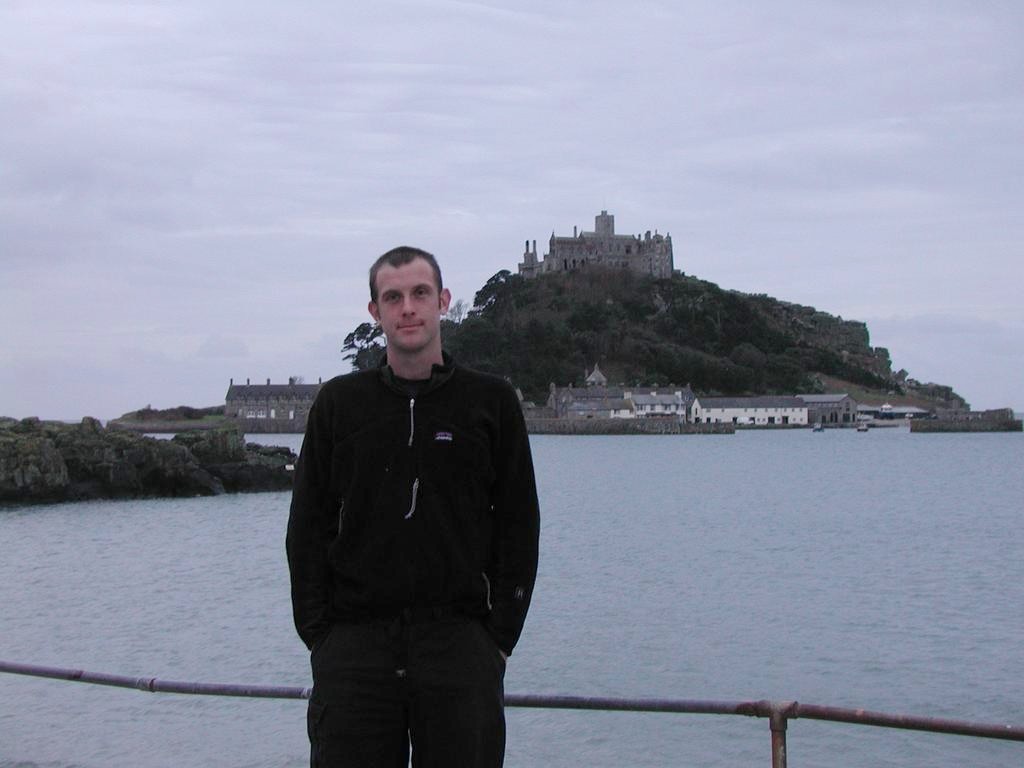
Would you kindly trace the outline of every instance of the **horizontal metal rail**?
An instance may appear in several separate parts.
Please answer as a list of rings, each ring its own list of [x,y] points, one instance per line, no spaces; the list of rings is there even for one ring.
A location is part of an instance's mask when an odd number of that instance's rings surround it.
[[[639,698],[587,697],[557,695],[505,694],[505,703],[507,707],[689,714],[741,715],[768,719],[772,736],[772,768],[786,768],[786,729],[789,720],[798,718],[1024,742],[1024,726],[972,722],[952,719],[924,717],[774,700],[734,701]],[[311,688],[302,687],[227,684],[162,680],[152,677],[134,677],[72,669],[0,661],[0,672],[133,689],[149,692],[280,699],[309,699]]]

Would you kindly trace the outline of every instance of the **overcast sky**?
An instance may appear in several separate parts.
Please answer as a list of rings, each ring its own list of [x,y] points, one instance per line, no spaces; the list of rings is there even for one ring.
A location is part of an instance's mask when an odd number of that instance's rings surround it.
[[[296,373],[313,382],[348,370],[338,351],[345,335],[366,318],[366,269],[376,255],[397,244],[415,244],[437,253],[454,297],[468,299],[496,270],[515,268],[528,238],[543,252],[550,234],[590,228],[602,207],[615,215],[619,233],[670,232],[677,269],[732,289],[763,293],[868,323],[872,344],[889,348],[894,366],[921,380],[950,384],[975,407],[1024,406],[1024,4],[1005,2],[488,2],[377,0],[371,3],[184,0],[169,2],[6,0],[0,14],[0,415],[106,419],[137,407],[222,404],[229,379],[279,382]]]

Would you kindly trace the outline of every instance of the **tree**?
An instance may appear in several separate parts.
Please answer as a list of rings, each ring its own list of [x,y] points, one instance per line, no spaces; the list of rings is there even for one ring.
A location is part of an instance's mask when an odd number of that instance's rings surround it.
[[[483,287],[474,295],[474,312],[481,312],[490,307],[503,292],[503,288],[512,276],[509,270],[500,270],[487,280]]]
[[[350,362],[356,371],[372,369],[379,361],[380,353],[384,348],[383,333],[379,325],[368,322],[363,322],[355,330],[346,336],[341,351],[344,355],[343,359]]]
[[[451,304],[445,318],[456,325],[462,322],[466,315],[469,308],[467,302],[461,298]]]

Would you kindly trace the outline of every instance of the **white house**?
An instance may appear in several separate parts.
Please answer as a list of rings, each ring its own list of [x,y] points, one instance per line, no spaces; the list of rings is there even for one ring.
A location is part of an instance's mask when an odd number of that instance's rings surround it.
[[[648,417],[664,417],[669,416],[685,421],[693,393],[688,386],[686,390],[677,390],[671,393],[665,392],[659,393],[655,390],[648,392],[624,392],[624,398],[632,402],[635,409],[635,416],[639,418]]]
[[[692,406],[692,415],[694,423],[731,423],[739,426],[808,425],[808,405],[797,397],[779,396],[758,396],[756,397],[697,397]]]

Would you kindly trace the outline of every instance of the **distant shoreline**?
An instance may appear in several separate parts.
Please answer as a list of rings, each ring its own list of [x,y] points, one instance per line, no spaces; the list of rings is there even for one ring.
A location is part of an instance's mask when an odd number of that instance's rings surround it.
[[[227,419],[214,420],[164,421],[126,421],[115,419],[107,422],[106,428],[115,431],[124,431],[143,434],[176,434],[188,431],[206,431],[221,428],[228,425]]]
[[[615,419],[611,418],[573,419],[525,418],[528,434],[547,435],[661,435],[732,434],[737,431],[760,430],[809,430],[814,425],[736,425],[729,423],[695,424],[666,419]],[[872,428],[909,427],[913,433],[983,433],[1024,431],[1021,418],[1004,421],[970,420],[966,421],[952,421],[929,419],[900,420],[876,419],[866,423]],[[232,420],[224,418],[220,420],[186,421],[156,421],[136,422],[113,420],[107,424],[107,429],[142,434],[179,434],[184,432],[214,430],[232,424]],[[243,431],[248,434],[304,434],[296,431],[253,429],[251,419]],[[827,429],[852,429],[855,424],[841,425],[825,424]]]

